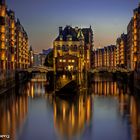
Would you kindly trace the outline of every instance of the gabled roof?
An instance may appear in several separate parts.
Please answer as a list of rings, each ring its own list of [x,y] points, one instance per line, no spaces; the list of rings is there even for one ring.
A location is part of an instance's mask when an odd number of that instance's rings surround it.
[[[67,37],[71,37],[72,39],[72,41],[78,41],[77,34],[76,30],[70,26],[67,26],[63,29],[65,30],[62,30],[61,34],[59,34],[57,38],[56,37],[55,41],[60,41],[62,37],[63,42],[64,41],[67,41]]]
[[[82,39],[86,42],[84,43],[89,43],[89,34],[93,35],[93,33],[91,27],[89,28],[83,28],[81,29],[77,27],[73,28],[71,26],[67,25],[63,30],[62,27],[59,27],[59,34],[57,38],[56,37],[55,41],[61,41],[59,40],[67,41],[70,37],[71,39],[71,41],[78,41]]]

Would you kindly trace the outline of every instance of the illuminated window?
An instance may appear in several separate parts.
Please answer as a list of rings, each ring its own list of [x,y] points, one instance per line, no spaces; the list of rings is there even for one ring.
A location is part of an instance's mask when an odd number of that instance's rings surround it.
[[[137,46],[137,42],[135,40],[134,45],[135,46]]]
[[[134,52],[138,51],[137,50],[136,46],[135,48],[134,46]]]
[[[5,33],[5,27],[3,25],[1,28],[1,32],[4,33]]]
[[[73,62],[70,60],[68,60],[68,62]]]
[[[5,39],[5,35],[3,33],[1,36],[1,40],[4,41]]]
[[[136,34],[137,33],[137,29],[134,29],[134,33]]]
[[[72,60],[73,64],[75,61],[76,60]]]
[[[66,62],[65,58],[63,61],[64,62]]]
[[[14,28],[15,27],[15,23],[13,21],[11,24],[11,28]]]
[[[136,19],[136,13],[134,16],[134,19]]]
[[[136,55],[134,55],[134,56],[134,60],[136,63],[137,59]]]
[[[11,34],[14,35],[15,31],[13,30],[11,30]]]
[[[60,59],[59,62],[62,62],[62,59]]]
[[[0,13],[2,14],[0,14],[3,18],[5,15],[5,8],[2,8]]]
[[[72,40],[72,36],[70,35],[68,35],[67,38],[67,40],[71,41]]]
[[[135,40],[137,40],[137,36],[135,34],[134,39]]]
[[[63,36],[61,34],[59,38],[60,40],[61,42],[63,40]]]
[[[134,24],[134,28],[136,28],[137,24],[135,20]]]
[[[4,60],[5,58],[5,52],[1,52],[1,60]]]

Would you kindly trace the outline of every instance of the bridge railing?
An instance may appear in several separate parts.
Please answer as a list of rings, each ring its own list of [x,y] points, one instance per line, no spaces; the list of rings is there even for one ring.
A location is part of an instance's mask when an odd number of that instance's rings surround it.
[[[129,72],[130,70],[125,68],[115,67],[96,67],[94,68],[90,71],[95,72],[103,71],[114,72],[118,72],[116,71],[123,72]]]

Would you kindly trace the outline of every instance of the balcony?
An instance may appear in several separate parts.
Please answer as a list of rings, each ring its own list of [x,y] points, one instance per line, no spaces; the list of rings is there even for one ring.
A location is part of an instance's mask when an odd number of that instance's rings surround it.
[[[137,47],[134,47],[134,53],[137,52]]]
[[[0,47],[1,45],[0,49],[5,49],[5,43],[4,42],[0,42]]]
[[[2,60],[5,60],[6,56],[5,55],[5,51],[3,51],[2,50],[1,55],[0,59]]]
[[[14,55],[11,55],[11,62],[14,62],[15,58]]]
[[[1,34],[1,41],[5,41],[5,34]]]
[[[0,15],[1,17],[5,17],[6,11],[5,6],[2,6],[0,10]]]
[[[5,26],[1,26],[0,32],[3,33],[5,33]]]
[[[138,61],[137,60],[137,57],[135,53],[134,55],[134,62]]]

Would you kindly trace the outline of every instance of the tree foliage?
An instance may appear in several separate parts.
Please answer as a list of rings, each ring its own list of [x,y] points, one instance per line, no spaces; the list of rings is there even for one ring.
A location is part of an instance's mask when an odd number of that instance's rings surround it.
[[[46,57],[44,65],[48,67],[53,67],[53,51],[52,49]]]

